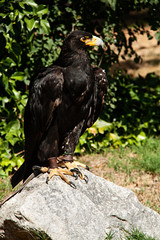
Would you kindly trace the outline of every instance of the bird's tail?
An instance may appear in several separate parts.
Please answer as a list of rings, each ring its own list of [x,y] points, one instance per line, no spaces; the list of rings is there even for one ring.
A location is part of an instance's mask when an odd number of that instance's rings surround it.
[[[24,175],[24,169],[25,167],[24,162],[21,166],[15,173],[12,177],[10,181],[11,181],[12,188],[13,188],[23,179]]]

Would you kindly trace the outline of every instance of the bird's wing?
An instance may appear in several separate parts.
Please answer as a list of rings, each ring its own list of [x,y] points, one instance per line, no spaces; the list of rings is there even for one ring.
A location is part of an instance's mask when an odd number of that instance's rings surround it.
[[[107,92],[107,83],[108,83],[105,71],[102,68],[96,67],[94,68],[93,68],[95,80],[94,88],[93,99],[93,103],[91,107],[90,113],[88,117],[87,123],[87,127],[91,127],[97,119],[99,116],[100,112],[101,112],[104,100],[104,97]]]
[[[62,92],[64,80],[63,77],[63,69],[57,66],[53,67],[49,67],[39,74],[32,84],[31,84],[29,96],[26,108],[25,109],[24,121],[25,143],[25,162],[18,170],[12,178],[11,182],[13,186],[17,185],[22,179],[26,179],[32,172],[32,167],[34,164],[34,155],[36,152],[42,138],[45,133],[49,127],[54,117],[54,113],[56,109],[60,104],[62,99]]]
[[[62,98],[63,82],[64,84],[63,72],[62,68],[58,67],[52,67],[51,69],[47,68],[46,72],[42,73],[39,74],[37,78],[35,80],[30,92],[28,103],[25,110],[24,126],[26,146],[25,147],[25,151],[29,150],[28,149],[28,145],[33,145],[32,149],[35,149],[39,143],[44,133],[46,132],[52,121],[54,116],[54,112],[56,108],[60,105]],[[31,153],[32,151],[30,151],[30,153],[27,152],[31,158]],[[36,139],[29,139],[33,136]]]

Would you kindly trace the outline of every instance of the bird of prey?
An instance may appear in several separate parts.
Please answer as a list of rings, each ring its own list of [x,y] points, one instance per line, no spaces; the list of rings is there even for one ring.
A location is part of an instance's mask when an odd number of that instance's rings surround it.
[[[47,183],[53,175],[59,175],[62,179],[73,187],[75,187],[74,183],[68,180],[67,175],[71,175],[75,177],[79,177],[87,181],[87,177],[82,172],[79,167],[87,168],[87,166],[78,162],[73,160],[73,156],[75,149],[80,137],[87,128],[91,127],[98,117],[100,113],[103,104],[104,96],[107,90],[107,80],[105,71],[98,67],[92,67],[86,49],[90,46],[105,46],[101,38],[95,36],[90,33],[83,31],[72,31],[64,41],[59,58],[50,66],[41,70],[32,82],[31,80],[28,101],[25,109],[24,120],[25,146],[25,160],[21,167],[16,172],[11,179],[12,186],[15,187],[21,180],[25,181],[34,171],[44,172],[48,172]]]

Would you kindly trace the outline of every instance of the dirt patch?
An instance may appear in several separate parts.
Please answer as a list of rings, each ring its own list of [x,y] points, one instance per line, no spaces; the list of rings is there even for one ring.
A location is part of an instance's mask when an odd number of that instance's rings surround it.
[[[143,34],[137,33],[135,34],[137,39],[137,40],[133,42],[133,48],[140,57],[141,55],[141,60],[138,64],[134,62],[134,57],[132,57],[124,56],[126,57],[125,61],[120,55],[119,60],[119,64],[114,64],[111,68],[110,70],[111,74],[115,73],[118,69],[122,69],[124,74],[126,73],[134,77],[138,77],[140,74],[143,78],[144,77],[149,73],[155,72],[156,75],[160,76],[160,45],[157,44],[157,40],[155,39],[155,35],[156,31],[151,30],[148,26],[144,28],[149,31],[151,36],[154,37],[150,40],[148,39],[147,34]],[[125,35],[128,40],[129,36],[127,30],[124,30]],[[123,53],[123,48],[121,53],[122,55]]]
[[[90,171],[96,175],[104,178],[109,181],[111,181],[120,186],[122,186],[130,189],[135,193],[138,198],[140,202],[156,211],[160,214],[160,185],[159,183],[160,179],[160,175],[155,175],[141,171],[135,170],[130,171],[127,173],[122,171],[118,171],[113,168],[108,167],[108,157],[104,155],[85,155],[87,156],[82,156],[80,159],[81,162],[86,163],[90,167]]]

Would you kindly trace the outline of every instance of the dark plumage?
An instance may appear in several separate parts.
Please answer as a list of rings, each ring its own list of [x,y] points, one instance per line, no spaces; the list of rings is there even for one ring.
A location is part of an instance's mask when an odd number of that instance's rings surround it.
[[[56,157],[63,156],[59,159],[62,161],[65,159],[72,162],[73,160],[73,154],[80,137],[88,127],[90,127],[98,118],[103,102],[104,95],[107,89],[106,73],[100,68],[93,68],[90,63],[90,60],[85,50],[86,50],[87,46],[103,45],[103,41],[89,33],[81,31],[73,31],[64,41],[61,53],[58,59],[53,65],[42,70],[30,85],[30,91],[27,105],[25,109],[24,123],[25,141],[25,161],[12,178],[11,181],[13,187],[17,185],[22,179],[24,180],[33,172],[32,167],[35,165],[43,166],[58,167],[58,161],[55,161]]]

